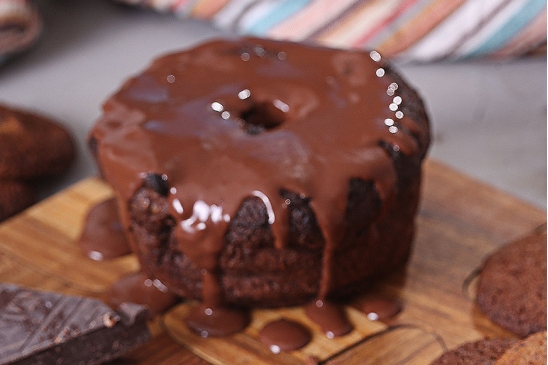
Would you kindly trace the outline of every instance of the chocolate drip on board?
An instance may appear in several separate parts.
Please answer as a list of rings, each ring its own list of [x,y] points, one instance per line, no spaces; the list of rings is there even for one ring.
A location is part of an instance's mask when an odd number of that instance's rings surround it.
[[[78,244],[84,253],[90,258],[97,261],[107,260],[125,255],[131,253],[131,250],[119,219],[118,208],[114,197],[93,206],[88,213],[83,230],[78,240]]]
[[[304,307],[306,316],[314,322],[319,325],[323,333],[325,333],[328,338],[333,338],[347,334],[353,330],[353,326],[349,321],[346,315],[344,307],[340,305],[319,299],[308,304]]]
[[[271,352],[276,354],[282,352],[297,350],[303,347],[309,343],[311,339],[311,335],[309,330],[301,324],[292,320],[281,318],[280,319],[269,322],[259,331],[259,338],[261,342],[268,346]]]
[[[403,310],[403,306],[400,300],[390,298],[377,296],[379,297],[375,297],[369,298],[361,302],[358,306],[359,310],[366,314],[368,319],[374,321],[378,321],[385,322],[390,320],[400,313]]]
[[[142,272],[129,274],[124,276],[114,283],[105,294],[105,301],[114,308],[125,302],[137,303],[147,307],[150,318],[162,313],[179,301],[176,296],[169,292],[167,288],[160,282],[156,279],[150,279],[147,275]]]
[[[186,323],[188,327],[203,338],[212,337],[224,337],[241,331],[250,323],[250,317],[248,312],[240,309],[223,306],[211,306],[204,302],[192,310],[190,314],[186,319]]]

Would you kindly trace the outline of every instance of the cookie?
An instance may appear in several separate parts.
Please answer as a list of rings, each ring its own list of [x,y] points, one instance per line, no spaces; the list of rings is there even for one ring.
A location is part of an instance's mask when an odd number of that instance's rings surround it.
[[[35,202],[35,196],[34,189],[28,184],[16,181],[0,181],[0,221],[1,221],[21,211]]]
[[[466,343],[452,350],[446,352],[436,359],[431,365],[463,365],[467,364],[482,365],[493,365],[498,358],[508,349],[519,341],[514,339],[493,338],[495,339],[484,339],[473,342]]]
[[[545,331],[533,334],[513,345],[496,361],[494,365],[546,365],[547,361],[547,335]]]
[[[537,332],[546,331],[547,315],[547,283],[546,274],[547,266],[546,257],[547,253],[546,246],[547,236],[545,232],[526,237],[515,241],[505,246],[489,257],[485,262],[479,276],[476,300],[479,309],[495,323],[521,337]]]
[[[0,105],[0,180],[27,180],[56,175],[64,171],[69,167],[75,156],[75,147],[70,134],[61,126],[48,118],[24,111]]]

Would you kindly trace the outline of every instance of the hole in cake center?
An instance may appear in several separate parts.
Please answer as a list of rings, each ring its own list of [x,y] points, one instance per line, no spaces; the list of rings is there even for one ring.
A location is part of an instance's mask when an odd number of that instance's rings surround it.
[[[240,117],[244,123],[244,127],[249,134],[257,134],[267,130],[273,129],[284,123],[287,118],[287,113],[289,110],[289,106],[279,99],[275,99],[272,101],[267,101],[255,102],[248,108],[241,112]]]
[[[144,187],[150,188],[162,196],[166,197],[169,192],[169,187],[167,179],[168,179],[167,175],[163,174],[151,173],[147,173],[144,179],[143,183]]]

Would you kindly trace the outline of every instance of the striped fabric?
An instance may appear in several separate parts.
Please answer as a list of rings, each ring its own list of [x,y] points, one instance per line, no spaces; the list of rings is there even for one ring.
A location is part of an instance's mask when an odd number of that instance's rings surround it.
[[[546,52],[546,0],[118,0],[136,5],[150,7],[160,11],[176,13],[183,17],[193,17],[208,20],[221,29],[239,33],[279,39],[314,42],[334,47],[364,49],[375,49],[385,56],[410,61],[427,62],[443,60],[456,60],[480,57],[506,58]]]

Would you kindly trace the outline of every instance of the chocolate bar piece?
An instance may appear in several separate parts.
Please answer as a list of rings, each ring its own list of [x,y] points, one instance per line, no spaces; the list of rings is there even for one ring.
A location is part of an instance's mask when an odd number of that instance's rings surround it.
[[[9,364],[21,365],[26,364],[99,364],[116,358],[144,343],[151,338],[147,326],[147,310],[143,306],[124,302],[116,312],[98,299],[64,295],[56,293],[31,290],[10,284],[0,283],[0,365]]]

